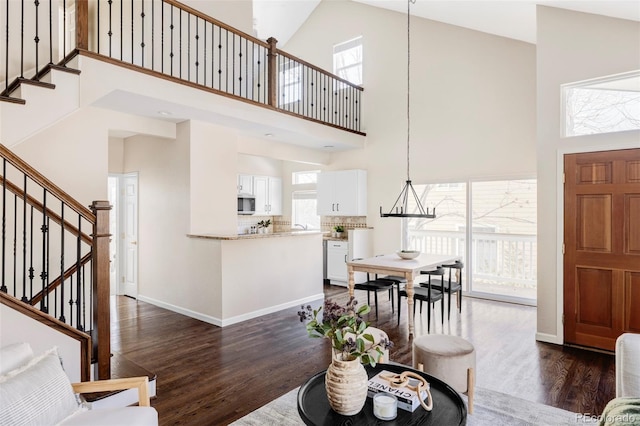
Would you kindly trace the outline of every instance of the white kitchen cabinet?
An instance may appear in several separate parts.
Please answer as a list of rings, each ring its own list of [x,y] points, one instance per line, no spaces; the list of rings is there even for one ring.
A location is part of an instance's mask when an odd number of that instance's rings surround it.
[[[335,171],[323,172],[318,175],[317,190],[317,211],[320,216],[366,216],[367,212],[367,182],[366,171],[362,170],[343,170],[341,171]]]
[[[328,241],[327,246],[327,278],[333,283],[333,281],[338,281],[341,283],[346,283],[348,279],[346,262],[348,257],[349,248],[348,247],[348,242],[344,241]]]
[[[326,277],[332,285],[347,286],[348,281],[347,260],[372,257],[373,255],[373,248],[372,233],[370,229],[350,229],[348,232],[348,240],[344,241],[337,241],[329,240],[326,244],[326,258],[327,264]],[[354,283],[360,283],[364,282],[368,279],[366,273],[360,272],[354,272]]]
[[[282,215],[282,179],[277,177],[257,176],[253,176],[253,194],[255,197],[255,215]]]
[[[242,175],[242,174],[238,176],[237,190],[238,194],[253,194],[253,175]]]

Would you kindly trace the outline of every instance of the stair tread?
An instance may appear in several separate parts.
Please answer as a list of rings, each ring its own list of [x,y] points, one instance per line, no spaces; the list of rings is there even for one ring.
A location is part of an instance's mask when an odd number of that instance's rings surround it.
[[[156,374],[147,370],[144,368],[117,353],[113,353],[111,360],[111,376],[113,379],[146,376],[148,377],[150,382],[156,379]],[[82,394],[84,398],[87,402],[94,402],[118,393],[123,391],[109,391],[107,392],[100,392],[86,393]]]
[[[44,82],[38,80],[23,78],[18,78],[19,84],[27,84],[40,87],[52,89],[55,89],[55,84]]]
[[[26,101],[23,99],[9,96],[1,95],[0,96],[0,101],[1,101],[18,104],[22,104],[22,105],[26,104]]]

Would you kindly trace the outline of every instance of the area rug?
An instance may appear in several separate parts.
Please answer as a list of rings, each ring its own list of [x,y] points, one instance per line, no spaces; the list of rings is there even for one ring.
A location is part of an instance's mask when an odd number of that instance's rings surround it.
[[[557,408],[525,400],[501,393],[481,388],[476,388],[473,414],[467,416],[467,425],[472,426],[484,425],[501,426],[554,426],[577,425],[593,425],[598,423],[595,417],[578,414]],[[297,388],[231,424],[237,426],[290,425],[304,425],[297,411],[297,396],[298,390]],[[466,401],[466,396],[462,395]]]

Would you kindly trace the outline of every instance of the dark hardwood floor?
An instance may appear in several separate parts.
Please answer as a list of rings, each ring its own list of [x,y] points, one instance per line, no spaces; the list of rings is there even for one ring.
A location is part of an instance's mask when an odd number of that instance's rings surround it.
[[[157,397],[151,404],[159,411],[160,425],[222,425],[230,423],[302,384],[316,372],[326,369],[330,361],[330,346],[327,340],[309,338],[297,315],[297,307],[230,326],[221,328],[130,298],[117,296],[112,307],[112,351],[157,374]],[[438,303],[430,332],[459,335],[473,342],[477,353],[477,386],[580,413],[600,414],[606,403],[615,396],[614,355],[535,342],[536,308],[464,297],[462,314],[452,312],[451,321],[440,325],[440,308]],[[411,342],[408,337],[406,304],[399,328],[386,296],[381,294],[379,320],[375,321],[374,311],[368,315],[372,325],[385,330],[396,345],[391,351],[391,360],[411,365]],[[325,295],[339,301],[346,301],[348,296],[345,288],[325,285]],[[424,315],[416,314],[416,336],[427,333],[425,309]],[[366,293],[355,291],[361,304],[366,302]]]

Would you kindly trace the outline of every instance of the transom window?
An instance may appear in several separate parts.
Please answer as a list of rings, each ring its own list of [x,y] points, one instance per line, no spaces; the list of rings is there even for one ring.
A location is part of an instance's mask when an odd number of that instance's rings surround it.
[[[640,70],[616,76],[576,83],[563,86],[564,110],[565,125],[564,130],[564,135],[569,137],[640,129]]]

